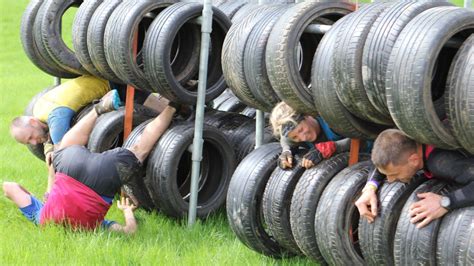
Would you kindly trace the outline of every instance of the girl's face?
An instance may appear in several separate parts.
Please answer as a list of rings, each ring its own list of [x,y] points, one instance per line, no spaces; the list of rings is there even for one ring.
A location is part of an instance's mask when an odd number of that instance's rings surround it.
[[[317,138],[320,131],[320,127],[318,122],[313,117],[309,116],[305,116],[305,119],[300,122],[293,130],[288,133],[288,138],[293,141],[296,142],[315,142]]]

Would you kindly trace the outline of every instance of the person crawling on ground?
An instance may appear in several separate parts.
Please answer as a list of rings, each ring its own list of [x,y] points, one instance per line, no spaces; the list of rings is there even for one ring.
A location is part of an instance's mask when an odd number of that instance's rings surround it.
[[[111,90],[111,88],[117,89],[114,97],[118,97],[123,103],[126,93],[126,86],[112,83],[102,79],[91,76],[83,76],[70,80],[54,88],[47,92],[38,99],[33,108],[33,116],[20,116],[13,119],[10,128],[10,132],[16,141],[23,144],[32,144],[30,145],[44,144],[45,161],[49,171],[48,185],[45,196],[50,191],[54,175],[51,164],[54,147],[59,145],[64,136],[71,126],[72,119],[79,110],[92,102],[96,99],[99,99]],[[136,90],[134,101],[153,109],[160,113],[169,101],[162,97],[144,91]]]
[[[319,116],[315,117],[298,113],[292,108],[284,102],[281,102],[273,108],[270,118],[270,122],[275,136],[280,139],[280,143],[282,147],[282,152],[279,158],[278,164],[282,169],[293,168],[293,155],[292,148],[300,146],[306,147],[310,149],[302,158],[301,165],[306,168],[310,168],[316,165],[324,159],[329,158],[335,154],[348,151],[350,147],[350,139],[343,138],[333,131],[325,121]]]
[[[5,182],[3,188],[5,195],[17,205],[25,216],[36,224],[54,223],[69,226],[73,229],[94,229],[101,226],[113,231],[119,231],[127,233],[134,233],[137,227],[133,213],[134,206],[127,201],[121,201],[117,206],[123,210],[125,217],[125,225],[103,220],[111,205],[114,195],[118,193],[122,185],[128,183],[139,171],[142,163],[146,158],[155,144],[171,123],[174,114],[179,105],[175,103],[171,103],[153,120],[146,127],[139,141],[130,148],[117,148],[100,153],[90,152],[85,146],[98,116],[115,109],[118,104],[117,99],[112,91],[103,97],[101,102],[95,105],[92,110],[66,133],[54,154],[52,163],[55,170],[55,179],[49,196],[44,204],[17,183]]]
[[[445,150],[429,145],[418,143],[399,130],[389,129],[382,132],[375,141],[371,157],[375,168],[371,173],[360,197],[355,203],[361,216],[367,219],[370,224],[376,219],[378,209],[376,192],[385,181],[391,183],[395,181],[409,183],[418,171],[423,171],[423,175],[427,178],[439,179],[461,185],[461,187],[443,196],[432,192],[420,193],[417,196],[420,200],[410,206],[409,214],[411,223],[416,224],[418,228],[422,228],[452,210],[469,206],[474,206],[474,156],[468,156],[458,151]]]

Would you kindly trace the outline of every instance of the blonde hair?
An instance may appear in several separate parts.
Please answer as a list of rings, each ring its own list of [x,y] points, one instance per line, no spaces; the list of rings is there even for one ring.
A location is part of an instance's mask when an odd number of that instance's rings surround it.
[[[298,123],[294,118],[297,113],[296,112],[296,111],[284,102],[279,102],[273,109],[270,116],[270,122],[272,126],[274,136],[278,138],[280,138],[282,131],[283,125],[287,124],[288,123],[292,123],[295,125],[299,124]]]

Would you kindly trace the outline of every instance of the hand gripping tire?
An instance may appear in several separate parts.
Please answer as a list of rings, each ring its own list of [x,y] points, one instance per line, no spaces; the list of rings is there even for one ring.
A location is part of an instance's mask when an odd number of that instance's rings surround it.
[[[417,193],[432,192],[438,194],[444,195],[448,193],[449,187],[446,183],[435,180],[429,180],[421,185],[413,192],[405,203],[400,216],[396,229],[394,240],[394,248],[393,250],[395,265],[411,265],[415,264],[422,265],[436,265],[436,240],[441,219],[434,220],[426,226],[420,229],[416,228],[416,224],[412,224],[408,215],[410,206],[418,200]]]
[[[425,179],[421,176],[416,175],[409,184],[399,182],[389,183],[384,183],[378,191],[377,195],[379,204],[379,210],[377,216],[372,224],[368,223],[367,219],[361,217],[359,221],[359,237],[362,254],[366,261],[367,265],[394,265],[393,248],[394,237],[397,224],[402,209],[405,202],[410,195]]]

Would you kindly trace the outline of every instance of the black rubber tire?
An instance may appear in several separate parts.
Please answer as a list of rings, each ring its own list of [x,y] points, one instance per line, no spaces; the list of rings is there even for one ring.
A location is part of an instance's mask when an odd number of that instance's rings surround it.
[[[436,256],[438,265],[474,265],[474,230],[472,225],[474,220],[474,207],[467,207],[460,209],[452,210],[444,216],[439,229],[437,241],[437,249]]]
[[[352,14],[346,21],[344,30],[338,31],[337,41],[334,50],[334,66],[333,73],[336,84],[335,88],[339,99],[342,103],[353,115],[370,122],[386,125],[394,125],[389,115],[385,115],[377,111],[368,98],[364,87],[362,75],[362,55],[367,36],[372,26],[375,21],[383,11],[390,7],[393,3],[379,2],[364,6],[360,9]]]
[[[244,110],[247,106],[243,103],[236,97],[235,96],[231,96],[220,105],[217,109],[217,110],[227,112],[234,112],[238,113]]]
[[[220,106],[222,104],[228,99],[231,97],[235,97],[235,96],[230,89],[227,88],[217,97],[212,101],[212,108],[216,110],[218,110],[218,109]]]
[[[87,33],[89,24],[94,13],[98,6],[103,3],[103,0],[87,0],[80,6],[75,16],[72,27],[72,42],[76,56],[81,65],[90,73],[94,75],[99,72],[94,66],[88,51],[87,42]]]
[[[45,52],[50,56],[45,59],[51,59],[59,66],[69,72],[80,75],[89,74],[82,66],[76,57],[74,52],[66,45],[61,35],[61,19],[66,10],[73,7],[77,7],[82,4],[82,0],[45,0],[38,12],[35,20],[34,31],[35,40],[37,43],[42,55],[44,56]]]
[[[223,44],[222,57],[222,70],[228,86],[239,99],[247,105],[259,109],[267,111],[271,111],[271,105],[264,103],[263,104],[255,98],[247,83],[244,67],[244,53],[248,38],[251,31],[266,14],[281,13],[276,10],[281,10],[282,6],[270,5],[257,7],[251,11],[247,17],[240,21],[234,23],[227,34]]]
[[[409,197],[405,203],[401,213],[400,218],[397,224],[394,240],[394,248],[393,250],[395,265],[411,265],[415,264],[420,265],[436,265],[436,242],[441,218],[433,221],[426,226],[420,229],[416,228],[416,224],[412,224],[408,216],[410,206],[418,200],[417,193],[432,192],[438,194],[445,195],[448,191],[448,187],[446,183],[435,180],[429,180],[418,187]]]
[[[261,110],[269,112],[281,100],[274,91],[269,80],[265,63],[265,57],[267,42],[270,34],[273,27],[284,11],[280,8],[278,11],[265,14],[257,24],[253,28],[249,34],[243,57],[244,62],[244,75],[250,91]]]
[[[145,171],[148,160],[146,160],[142,165],[138,175],[133,176],[129,183],[123,185],[124,189],[128,195],[132,197],[132,199],[138,203],[138,207],[140,207],[148,211],[151,211],[155,209],[153,202],[146,189],[144,181],[144,178],[146,174]],[[142,123],[133,130],[125,142],[122,147],[125,148],[129,148],[136,144],[143,132],[147,124],[153,120],[150,119]]]
[[[202,13],[202,5],[197,3],[177,3],[161,12],[150,26],[144,40],[143,53],[145,68],[145,72],[148,80],[155,90],[168,99],[172,101],[177,101],[188,104],[195,104],[197,97],[197,83],[193,82],[193,85],[186,84],[192,79],[179,80],[170,63],[170,54],[172,50],[174,40],[179,36],[180,32],[186,29],[186,22],[199,17]],[[213,22],[212,27],[213,31],[210,40],[212,49],[209,56],[206,94],[205,101],[208,102],[212,100],[222,93],[225,88],[225,82],[221,68],[221,54],[222,44],[225,37],[226,33],[230,26],[230,21],[222,12],[213,6]],[[196,32],[200,28],[187,23],[187,25]]]
[[[90,151],[98,153],[122,146],[123,144],[123,134],[124,126],[125,108],[121,106],[118,110],[106,113],[98,117],[95,125],[90,135],[87,146]],[[138,104],[134,104],[132,127],[135,127],[147,120],[153,118],[157,115],[153,110]]]
[[[171,6],[175,1],[171,0],[161,0],[159,1],[148,0],[144,1],[125,1],[117,7],[110,16],[105,29],[104,38],[104,50],[107,62],[116,75],[125,82],[143,90],[155,91],[146,78],[143,68],[140,64],[140,55],[143,62],[143,41],[151,28],[152,18],[147,18],[145,14],[150,13],[158,15],[167,7]],[[138,37],[137,52],[137,56],[132,53],[135,34],[136,32]],[[172,39],[167,39],[167,43]]]
[[[356,164],[343,170],[332,179],[326,187],[318,203],[315,219],[315,229],[317,241],[319,247],[322,255],[329,265],[364,265],[365,263],[357,242],[358,238],[357,229],[359,218],[359,212],[353,203],[361,193],[363,187],[366,182],[369,172],[372,167],[371,162],[367,161]]]
[[[92,103],[85,106],[76,112],[75,116],[72,119],[71,123],[71,127],[73,126],[79,121],[93,109],[94,105]]]
[[[319,263],[325,263],[318,246],[316,238],[315,223],[315,216],[319,200],[326,186],[335,175],[347,167],[349,158],[348,153],[342,153],[334,156],[329,159],[324,161],[310,169],[306,170],[297,183],[291,201],[291,209],[290,214],[291,230],[298,246],[303,253],[311,259]]]
[[[236,154],[237,158],[237,162],[241,162],[248,154],[252,152],[255,148],[256,141],[255,140],[256,134],[257,133],[253,132],[252,133],[244,138],[238,148],[238,152]],[[269,126],[264,129],[264,134],[263,141],[262,145],[265,144],[273,142],[277,142],[277,141],[272,134],[272,130]]]
[[[251,107],[247,107],[241,112],[240,113],[247,116],[251,118],[255,118],[256,114],[256,109]]]
[[[343,105],[338,98],[335,88],[336,84],[332,74],[334,66],[333,62],[334,54],[334,47],[337,42],[338,31],[345,29],[345,21],[353,14],[349,14],[335,23],[322,39],[314,56],[312,68],[312,90],[314,103],[319,112],[319,114],[329,125],[337,133],[345,137],[365,139],[375,139],[379,133],[386,128],[363,120],[351,114]]]
[[[472,10],[456,7],[435,7],[424,12],[411,20],[400,34],[393,48],[387,68],[386,90],[388,107],[391,115],[397,126],[409,136],[422,143],[432,144],[439,148],[452,149],[460,148],[449,127],[444,126],[441,120],[436,113],[432,99],[436,100],[442,97],[445,91],[449,67],[458,49],[443,47],[453,36],[458,39],[465,40],[474,32],[474,14]]]
[[[277,159],[281,151],[280,143],[271,143],[262,146],[250,153],[238,166],[234,172],[228,190],[226,208],[228,220],[231,228],[241,242],[251,249],[259,253],[272,257],[278,258],[291,255],[282,247],[281,247],[265,228],[261,206],[262,198],[266,184],[273,170],[276,166]]]
[[[231,21],[234,16],[242,7],[246,5],[246,1],[238,0],[234,0],[232,1],[228,1],[219,6],[219,8]]]
[[[93,64],[94,68],[89,69],[90,72],[99,77],[118,83],[124,83],[113,71],[110,67],[105,55],[104,46],[104,38],[106,25],[112,13],[122,2],[122,0],[107,0],[98,6],[91,19],[87,31],[87,47],[89,55]],[[95,68],[98,71],[94,72]]]
[[[72,78],[77,76],[77,74],[70,73],[59,67],[55,64],[48,60],[44,58],[38,49],[36,41],[34,37],[34,25],[37,13],[41,6],[44,1],[42,0],[31,0],[22,15],[20,31],[20,36],[23,48],[27,56],[33,64],[46,73],[56,77],[67,78]]]
[[[377,216],[372,224],[368,223],[367,219],[361,217],[359,221],[359,237],[362,254],[366,261],[367,265],[394,265],[393,249],[394,237],[397,224],[402,209],[405,202],[412,192],[426,179],[420,176],[415,176],[408,185],[400,182],[388,183],[384,183],[378,191],[377,195],[379,204]]]
[[[23,113],[23,115],[28,116],[33,116],[33,110],[36,103],[38,99],[40,99],[43,95],[55,87],[53,85],[52,87],[48,87],[44,89],[38,93],[34,96],[33,97],[28,104]],[[44,150],[44,146],[41,142],[41,144],[31,145],[33,144],[28,144],[26,145],[29,151],[35,156],[39,159],[44,161],[45,159]]]
[[[447,105],[446,103],[448,117],[453,129],[453,133],[462,147],[472,154],[474,154],[474,120],[473,116],[474,110],[474,45],[474,34],[465,41],[453,60],[448,78]]]
[[[189,146],[193,143],[194,123],[188,123],[177,125],[165,132],[150,155],[145,182],[150,195],[155,205],[164,213],[172,217],[183,218],[188,214],[188,208],[192,161]],[[199,195],[197,205],[197,217],[205,218],[220,209],[224,204],[231,176],[235,168],[235,156],[231,146],[223,134],[216,128],[205,126],[203,132],[203,158],[201,164],[201,179],[198,186]]]
[[[385,83],[387,66],[392,49],[399,35],[405,26],[416,16],[424,11],[433,7],[451,5],[451,4],[445,1],[404,1],[395,3],[390,7],[383,11],[373,23],[367,36],[363,50],[362,61],[362,72],[363,84],[368,98],[376,110],[389,120],[390,114],[386,103],[385,90]]]
[[[277,166],[272,173],[268,181],[263,194],[262,205],[262,209],[264,220],[268,230],[278,243],[291,253],[297,255],[301,255],[303,254],[299,248],[292,233],[290,221],[290,208],[294,190],[298,181],[306,169],[300,165],[301,161],[301,155],[299,153],[294,157],[295,165],[292,169],[284,170]]]
[[[282,15],[273,28],[267,43],[266,56],[265,60],[268,76],[272,86],[279,97],[281,99],[299,112],[307,114],[316,114],[317,111],[313,101],[311,93],[308,87],[311,81],[311,65],[313,57],[322,35],[306,33],[304,33],[304,29],[310,24],[322,19],[326,20],[331,18],[336,20],[351,12],[354,8],[353,4],[341,2],[326,3],[310,2],[304,2],[291,7]],[[298,43],[301,43],[302,51],[302,60],[301,67],[298,66],[298,59],[297,51]]]

